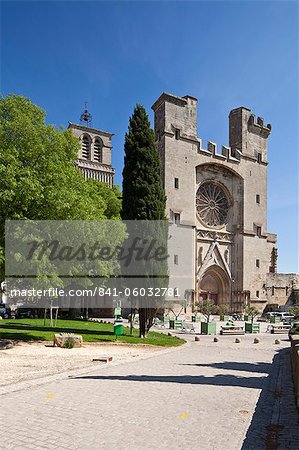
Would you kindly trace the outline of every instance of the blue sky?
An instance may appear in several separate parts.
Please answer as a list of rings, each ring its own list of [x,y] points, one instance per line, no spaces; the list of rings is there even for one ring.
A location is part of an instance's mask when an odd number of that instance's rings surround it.
[[[228,114],[230,110],[241,105],[249,107],[272,124],[272,133],[269,140],[268,231],[279,234],[279,270],[289,272],[298,271],[298,34],[298,2],[279,1],[185,2],[90,2],[86,1],[32,2],[1,1],[1,93],[5,95],[10,92],[25,95],[46,110],[48,123],[66,127],[68,121],[78,122],[85,101],[89,101],[89,108],[93,116],[93,126],[115,133],[113,145],[113,164],[116,169],[116,182],[120,185],[123,160],[123,143],[129,117],[137,101],[145,106],[152,120],[151,105],[164,90],[180,96],[188,94],[198,97],[198,133],[205,143],[208,139],[220,144],[228,144]]]

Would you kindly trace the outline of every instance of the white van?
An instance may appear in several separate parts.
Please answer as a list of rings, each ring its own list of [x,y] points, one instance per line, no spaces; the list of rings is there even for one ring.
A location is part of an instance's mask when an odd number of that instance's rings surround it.
[[[273,311],[275,312],[270,312],[266,313],[267,320],[274,316],[277,317],[278,317],[282,320],[280,321],[289,321],[294,319],[296,317],[288,312]]]

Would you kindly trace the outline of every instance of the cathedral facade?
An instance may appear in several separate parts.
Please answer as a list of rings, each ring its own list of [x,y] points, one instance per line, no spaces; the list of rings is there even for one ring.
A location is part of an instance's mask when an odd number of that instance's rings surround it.
[[[277,274],[277,236],[267,229],[267,181],[268,159],[268,139],[271,132],[271,125],[264,123],[263,117],[256,117],[247,107],[240,107],[232,110],[229,115],[229,146],[223,146],[219,149],[215,143],[209,141],[205,149],[197,133],[197,99],[191,96],[179,97],[164,92],[153,105],[155,134],[161,158],[163,179],[167,200],[167,215],[171,223],[190,231],[194,248],[191,265],[185,264],[185,276],[189,277],[194,301],[211,297],[217,304],[223,303],[229,304],[232,311],[242,311],[246,305],[256,306],[260,311],[265,310],[266,306],[283,304],[298,299],[298,277],[294,274]],[[184,261],[184,255],[175,255],[176,265]]]

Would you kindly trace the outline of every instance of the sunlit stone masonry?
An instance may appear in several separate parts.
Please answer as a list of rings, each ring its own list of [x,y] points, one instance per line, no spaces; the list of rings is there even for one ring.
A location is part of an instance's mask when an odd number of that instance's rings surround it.
[[[80,117],[81,124],[77,124],[69,122],[68,128],[72,131],[73,135],[79,139],[80,147],[77,163],[77,167],[82,171],[85,179],[92,178],[108,184],[109,186],[113,186],[114,182],[114,169],[111,164],[112,136],[114,134],[91,127],[91,116],[86,108]]]
[[[297,274],[277,274],[277,236],[267,230],[267,181],[268,159],[268,139],[271,132],[271,125],[264,122],[263,117],[256,117],[247,107],[240,107],[232,110],[229,114],[229,146],[223,146],[219,149],[214,142],[208,142],[205,149],[197,133],[197,99],[191,96],[179,97],[164,92],[153,105],[155,134],[162,162],[163,178],[167,199],[167,215],[172,224],[187,229],[192,237],[192,257],[186,258],[186,245],[178,243],[170,260],[170,275],[174,278],[176,273],[184,276],[190,280],[191,303],[209,297],[217,303],[228,303],[233,311],[241,312],[246,305],[255,305],[261,312],[271,305],[275,308],[279,305],[299,301],[299,280]]]

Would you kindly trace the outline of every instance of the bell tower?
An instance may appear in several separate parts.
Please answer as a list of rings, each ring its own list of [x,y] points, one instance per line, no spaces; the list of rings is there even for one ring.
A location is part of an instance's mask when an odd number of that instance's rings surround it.
[[[114,169],[111,164],[112,138],[113,134],[108,132],[97,129],[92,127],[92,117],[87,108],[87,103],[85,103],[85,107],[80,117],[80,124],[77,124],[69,122],[68,128],[72,131],[73,135],[78,138],[80,145],[80,149],[78,154],[77,165],[78,169],[83,173],[85,179],[91,178],[106,183],[112,187],[114,183]]]

